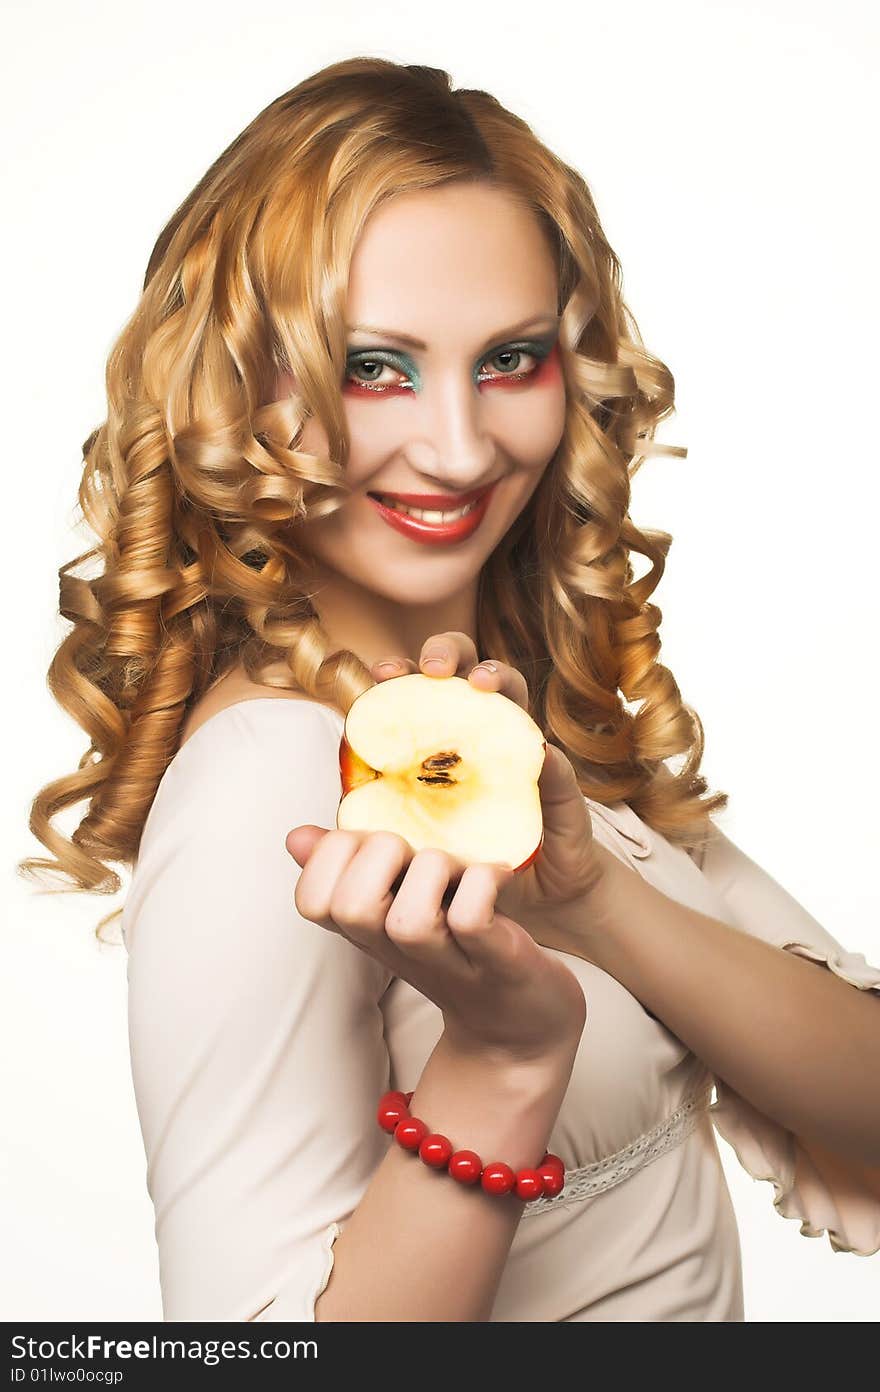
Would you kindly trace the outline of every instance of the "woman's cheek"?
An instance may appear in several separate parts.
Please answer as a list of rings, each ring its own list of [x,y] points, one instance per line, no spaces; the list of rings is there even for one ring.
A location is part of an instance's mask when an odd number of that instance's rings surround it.
[[[567,406],[566,388],[558,343],[528,380],[519,387],[522,411],[512,412],[506,423],[507,443],[511,456],[532,464],[544,465],[560,444],[565,429]],[[511,401],[511,396],[517,387],[512,383],[499,389],[498,396]],[[488,391],[495,391],[490,385]]]
[[[372,465],[374,461],[381,461],[385,456],[402,448],[412,431],[412,423],[406,421],[405,416],[391,409],[384,411],[377,408],[377,403],[370,402],[362,411],[358,406],[348,412],[348,421],[350,445],[349,465],[353,469],[361,465]]]

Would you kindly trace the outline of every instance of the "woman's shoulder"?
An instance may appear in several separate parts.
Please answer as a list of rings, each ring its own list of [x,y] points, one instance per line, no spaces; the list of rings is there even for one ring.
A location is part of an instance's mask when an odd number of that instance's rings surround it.
[[[145,817],[132,876],[130,921],[146,893],[161,883],[164,894],[174,900],[186,900],[212,878],[220,877],[230,890],[234,885],[267,894],[273,884],[286,894],[295,865],[285,848],[285,836],[292,827],[305,823],[334,827],[340,792],[338,749],[344,719],[334,708],[306,697],[295,699],[285,692],[229,681],[220,693],[219,684],[193,711],[177,751],[166,766]]]
[[[341,783],[338,754],[343,718],[331,707],[309,699],[286,699],[275,690],[246,689],[231,681],[196,709],[183,741],[163,772],[143,825],[122,918],[122,935],[146,1009],[151,995],[145,986],[151,972],[176,999],[177,967],[186,951],[193,980],[201,973],[217,988],[222,1005],[228,1001],[229,983],[254,1001],[260,999],[266,973],[281,971],[281,964],[304,971],[308,961],[316,973],[332,957],[332,979],[344,990],[357,974],[351,962],[364,954],[338,954],[338,939],[310,921],[296,919],[294,895],[300,868],[285,846],[289,830],[304,824],[335,828]],[[387,974],[375,964],[365,975],[371,1001],[387,984]]]
[[[200,729],[225,711],[255,701],[287,701],[315,707],[320,711],[326,711],[342,720],[341,714],[332,706],[317,701],[307,693],[299,689],[291,690],[253,682],[240,667],[235,667],[222,676],[193,706],[184,719],[178,753]],[[261,717],[262,709],[248,713],[257,718]]]
[[[274,809],[277,816],[295,816],[299,809],[308,821],[338,802],[338,747],[345,718],[332,706],[314,700],[307,695],[255,684],[234,675],[212,687],[187,715],[177,749],[163,772],[145,820],[141,840],[140,853],[164,841],[206,836],[221,824],[244,839],[258,836],[257,824]]]

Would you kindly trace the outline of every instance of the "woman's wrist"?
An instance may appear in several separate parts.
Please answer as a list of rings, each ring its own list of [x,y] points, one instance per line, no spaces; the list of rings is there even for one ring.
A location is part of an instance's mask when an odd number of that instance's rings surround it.
[[[447,1136],[457,1150],[463,1148],[477,1152],[485,1163],[501,1159],[515,1169],[537,1166],[548,1147],[549,1138],[567,1089],[575,1051],[549,1053],[546,1057],[523,1060],[462,1048],[445,1033],[440,1038],[411,1094],[410,1111],[427,1123],[431,1130]]]
[[[584,1008],[584,1017],[577,1030],[573,1027],[558,1039],[532,1049],[519,1049],[506,1045],[494,1045],[476,1037],[446,1017],[443,1032],[434,1052],[440,1051],[464,1068],[482,1069],[498,1079],[499,1084],[509,1081],[516,1090],[533,1086],[541,1088],[556,1077],[568,1078],[584,1027],[586,1012]]]

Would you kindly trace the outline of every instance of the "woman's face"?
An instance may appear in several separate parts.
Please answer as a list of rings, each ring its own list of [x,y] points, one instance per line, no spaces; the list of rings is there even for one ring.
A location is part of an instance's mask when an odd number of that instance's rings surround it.
[[[482,566],[530,499],[563,436],[567,403],[559,358],[556,266],[542,231],[532,214],[507,195],[484,185],[461,184],[400,195],[382,205],[366,223],[351,264],[347,301],[348,355],[342,393],[351,441],[346,477],[353,494],[332,517],[297,525],[304,547],[324,563],[329,584],[344,582],[351,603],[370,599],[405,608],[452,604],[466,592],[473,595]],[[368,494],[442,495],[451,511],[458,496],[493,485],[484,517],[471,535],[449,541],[419,540],[389,524]],[[327,435],[314,417],[305,422],[300,449],[326,455]],[[277,382],[278,398],[296,387],[286,373]]]

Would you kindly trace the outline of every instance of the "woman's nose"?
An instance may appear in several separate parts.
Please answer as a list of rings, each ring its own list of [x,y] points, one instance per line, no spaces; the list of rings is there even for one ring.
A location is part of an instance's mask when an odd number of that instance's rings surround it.
[[[412,447],[420,457],[412,459],[421,468],[447,480],[449,486],[462,490],[478,486],[493,466],[495,450],[486,417],[485,402],[481,397],[479,388],[472,380],[464,383],[456,380],[436,384],[434,388],[425,387],[420,395],[422,407],[410,436]]]

